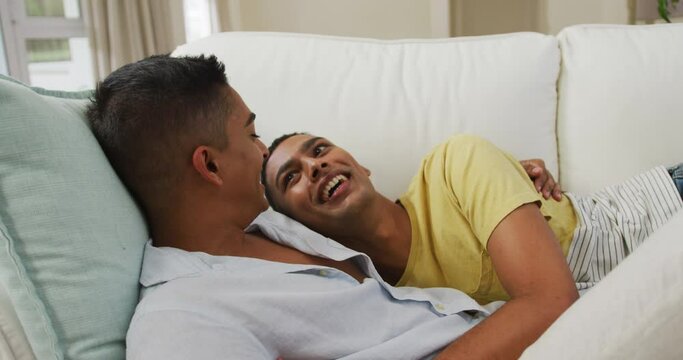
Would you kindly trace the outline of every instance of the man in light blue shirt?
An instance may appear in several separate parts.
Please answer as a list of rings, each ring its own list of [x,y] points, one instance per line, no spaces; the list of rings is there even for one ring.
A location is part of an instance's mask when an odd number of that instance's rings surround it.
[[[279,213],[270,210],[259,215],[247,230],[260,232],[275,241],[295,247],[312,255],[342,261],[351,258],[369,277],[360,282],[342,271],[327,266],[287,264],[252,258],[228,256],[214,256],[199,252],[190,252],[168,247],[159,248],[147,244],[141,281],[144,287],[142,300],[138,306],[127,337],[128,359],[274,359],[280,357],[284,359],[428,359],[482,320],[502,303],[495,303],[482,307],[461,292],[443,288],[424,289],[391,287],[379,277],[369,258],[320,235]]]

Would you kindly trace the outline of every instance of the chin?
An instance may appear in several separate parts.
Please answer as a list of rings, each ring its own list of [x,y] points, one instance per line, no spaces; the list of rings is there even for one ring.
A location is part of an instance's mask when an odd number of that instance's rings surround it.
[[[356,214],[361,213],[366,210],[371,202],[370,192],[363,193],[361,192],[357,192],[352,194],[351,194],[335,209],[333,211],[337,217],[355,216]]]

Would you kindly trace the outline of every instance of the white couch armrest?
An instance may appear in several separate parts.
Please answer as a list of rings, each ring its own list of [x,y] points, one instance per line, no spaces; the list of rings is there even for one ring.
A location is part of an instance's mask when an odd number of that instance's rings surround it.
[[[521,359],[679,359],[683,358],[683,314],[680,310],[683,302],[683,212],[679,212],[611,273],[571,307],[533,344],[524,353]]]

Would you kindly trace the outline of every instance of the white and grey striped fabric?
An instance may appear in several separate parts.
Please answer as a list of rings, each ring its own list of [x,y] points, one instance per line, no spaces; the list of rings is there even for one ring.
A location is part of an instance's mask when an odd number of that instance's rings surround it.
[[[570,193],[566,194],[574,205],[578,218],[578,222],[567,257],[578,290],[585,290],[597,283],[653,233],[683,207],[683,202],[665,167],[657,167],[632,178],[621,184],[609,187],[586,197],[577,197]]]

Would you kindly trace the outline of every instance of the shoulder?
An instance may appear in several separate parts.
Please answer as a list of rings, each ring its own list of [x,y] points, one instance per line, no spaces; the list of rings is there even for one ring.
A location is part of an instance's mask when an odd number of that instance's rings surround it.
[[[480,136],[471,134],[457,134],[450,137],[446,142],[448,144],[452,146],[465,146],[463,147],[471,146],[491,144],[488,140]]]
[[[262,351],[260,343],[254,340],[253,329],[239,325],[245,323],[239,314],[252,312],[255,308],[246,301],[240,301],[238,294],[228,278],[226,282],[229,286],[221,286],[206,271],[192,276],[174,279],[162,284],[144,290],[142,298],[135,311],[127,332],[127,351],[129,358],[172,359],[188,358],[187,353],[193,354],[192,358],[246,358],[234,355],[236,351],[247,350],[255,354]]]
[[[444,146],[446,151],[451,152],[456,152],[459,154],[468,154],[480,150],[484,150],[497,149],[495,145],[485,138],[476,135],[468,134],[457,134],[445,141]]]
[[[433,150],[425,159],[428,162],[434,164],[440,164],[447,167],[456,166],[467,167],[470,163],[474,161],[478,163],[482,162],[487,163],[500,156],[503,152],[487,139],[476,135],[468,134],[458,134],[452,136],[436,147]]]
[[[241,325],[239,319],[222,319],[195,311],[179,309],[164,309],[140,313],[136,312],[126,335],[126,357],[130,359],[159,359],[178,360],[190,358],[203,359],[225,358],[258,359],[275,358],[275,354],[268,350],[268,346],[258,339],[255,333],[247,327]]]
[[[452,136],[434,148],[427,157],[446,157],[450,158],[457,157],[467,157],[475,153],[494,151],[498,151],[495,145],[485,138],[476,135],[468,134],[457,134]]]

